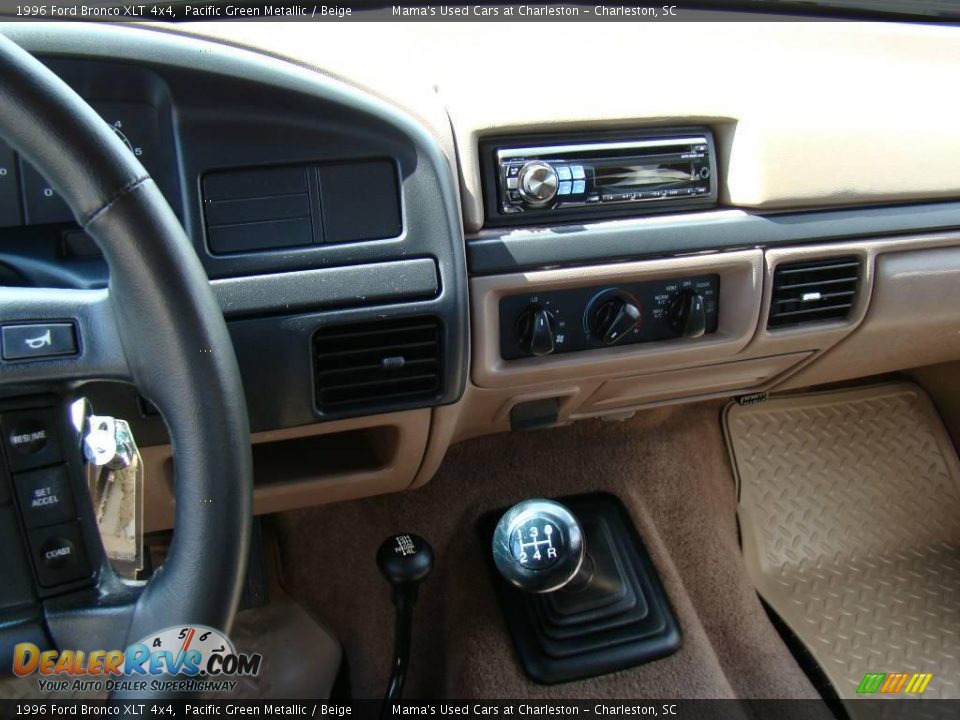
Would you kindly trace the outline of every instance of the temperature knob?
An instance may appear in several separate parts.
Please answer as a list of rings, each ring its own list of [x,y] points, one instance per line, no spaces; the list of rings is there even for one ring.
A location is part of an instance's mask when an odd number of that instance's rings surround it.
[[[535,161],[525,164],[518,173],[518,187],[520,194],[526,203],[533,206],[540,206],[545,205],[551,201],[557,193],[558,185],[558,175],[554,168],[547,163],[539,161]]]
[[[523,349],[529,354],[535,356],[547,355],[554,352],[557,329],[557,323],[554,315],[538,304],[533,304],[527,308],[517,321],[517,332]]]
[[[635,298],[625,293],[618,292],[601,299],[594,309],[590,313],[590,324],[593,334],[598,337],[607,345],[615,345],[640,324],[641,312]]]

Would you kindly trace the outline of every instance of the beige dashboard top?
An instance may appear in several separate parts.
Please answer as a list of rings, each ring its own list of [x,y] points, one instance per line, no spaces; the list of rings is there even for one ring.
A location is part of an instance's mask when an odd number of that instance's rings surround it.
[[[940,26],[847,22],[717,23],[340,23],[192,23],[183,30],[288,57],[371,90],[436,126],[435,92],[449,113],[463,174],[463,206],[467,232],[478,229],[483,222],[476,140],[484,135],[505,131],[537,131],[704,122],[717,128],[722,177],[721,202],[744,207],[785,208],[960,197],[960,96],[954,91],[960,71],[960,30]]]

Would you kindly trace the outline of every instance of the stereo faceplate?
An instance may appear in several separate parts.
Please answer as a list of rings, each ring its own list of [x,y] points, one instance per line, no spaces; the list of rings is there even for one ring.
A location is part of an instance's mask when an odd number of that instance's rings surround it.
[[[537,222],[627,214],[640,215],[648,213],[713,206],[717,200],[716,164],[712,133],[701,127],[585,136],[556,136],[495,138],[481,142],[488,224]]]

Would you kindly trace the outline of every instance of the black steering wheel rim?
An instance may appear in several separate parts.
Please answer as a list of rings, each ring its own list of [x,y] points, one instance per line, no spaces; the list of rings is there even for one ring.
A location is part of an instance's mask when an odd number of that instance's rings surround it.
[[[99,244],[111,272],[107,291],[0,289],[0,323],[59,319],[73,321],[81,338],[78,356],[25,363],[0,363],[0,390],[29,391],[100,378],[130,381],[159,408],[168,426],[174,451],[176,512],[173,544],[164,564],[133,599],[122,607],[104,600],[110,589],[104,586],[97,602],[76,615],[90,635],[107,624],[123,623],[126,643],[175,624],[201,624],[228,631],[240,598],[247,557],[252,515],[252,466],[248,418],[239,369],[224,319],[203,269],[179,221],[143,167],[89,105],[39,61],[0,34],[0,136],[38,170],[70,206],[79,225]],[[73,641],[84,639],[81,631],[71,633]],[[92,644],[103,638],[87,637]]]

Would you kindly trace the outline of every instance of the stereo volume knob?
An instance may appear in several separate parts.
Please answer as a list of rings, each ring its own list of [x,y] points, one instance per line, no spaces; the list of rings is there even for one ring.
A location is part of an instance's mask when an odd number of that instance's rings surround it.
[[[535,161],[525,164],[518,173],[518,188],[522,197],[527,204],[534,206],[540,206],[545,205],[551,201],[557,193],[558,185],[558,175],[555,169],[547,163],[539,161]]]
[[[527,308],[517,321],[517,332],[524,351],[533,356],[541,356],[554,352],[557,330],[556,320],[553,314],[536,303]]]

